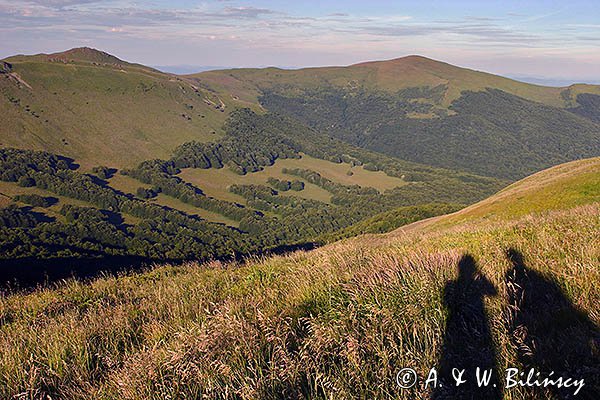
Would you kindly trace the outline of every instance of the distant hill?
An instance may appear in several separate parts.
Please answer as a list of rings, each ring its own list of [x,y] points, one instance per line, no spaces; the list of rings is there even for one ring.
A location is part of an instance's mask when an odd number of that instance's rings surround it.
[[[164,72],[176,74],[181,75],[193,74],[206,71],[227,69],[229,67],[221,66],[216,66],[178,65],[154,65],[153,68]]]
[[[17,61],[20,59],[24,59],[31,58],[48,61],[61,62],[69,63],[70,62],[77,62],[90,63],[102,65],[113,65],[117,66],[132,65],[112,55],[102,51],[87,47],[82,47],[80,48],[75,48],[62,52],[47,54],[41,54],[29,57],[27,56],[18,56],[9,58],[8,61]]]
[[[88,166],[106,163],[116,167],[133,166],[146,159],[166,157],[181,143],[193,140],[210,141],[222,135],[222,126],[226,118],[225,108],[231,107],[231,96],[219,97],[180,78],[143,66],[126,62],[104,52],[87,48],[79,48],[56,54],[9,57],[3,61],[11,68],[0,74],[0,108],[3,114],[0,129],[0,145],[49,151],[69,156]]]
[[[222,127],[230,112],[243,107],[285,114],[314,129],[352,144],[404,160],[506,179],[516,179],[554,164],[597,155],[600,151],[600,86],[584,85],[556,88],[533,85],[486,73],[458,67],[419,56],[410,56],[387,61],[366,62],[346,67],[331,67],[284,70],[275,68],[210,71],[194,75],[178,76],[124,61],[105,52],[85,47],[59,53],[8,57],[0,70],[0,106],[4,115],[0,133],[0,145],[51,151],[69,156],[90,167],[109,159],[115,167],[130,167],[146,159],[167,157],[180,144],[190,141],[213,142],[223,135]]]
[[[273,68],[261,69],[241,69],[203,72],[189,78],[219,91],[230,92],[249,101],[259,101],[266,109],[291,116],[314,128],[353,144],[403,159],[448,168],[457,168],[480,174],[510,179],[516,179],[558,163],[600,154],[600,128],[597,118],[600,113],[600,86],[584,85],[556,88],[533,85],[486,73],[471,70],[418,56],[411,56],[392,60],[362,63],[346,67],[310,68],[290,71]]]
[[[509,74],[504,76],[506,76],[512,79],[519,81],[533,84],[538,85],[556,87],[565,87],[577,84],[585,83],[589,84],[598,85],[600,84],[600,79],[584,79],[586,80],[575,78],[570,79],[564,78],[554,78],[538,77],[526,75],[515,75]]]
[[[450,64],[414,55],[391,60],[366,62],[344,67],[321,67],[287,70],[276,68],[252,69],[231,69],[220,71],[210,71],[190,76],[222,85],[226,88],[236,88],[236,81],[241,85],[250,83],[256,91],[265,90],[287,85],[290,90],[301,87],[308,91],[317,87],[360,88],[383,91],[393,93],[409,88],[427,87],[432,88],[442,85],[446,87],[437,102],[447,106],[461,95],[462,91],[480,91],[490,88],[498,89],[523,98],[553,106],[565,106],[570,99],[566,99],[560,94],[565,88],[538,86],[491,74],[459,67]],[[586,89],[600,95],[600,86]]]

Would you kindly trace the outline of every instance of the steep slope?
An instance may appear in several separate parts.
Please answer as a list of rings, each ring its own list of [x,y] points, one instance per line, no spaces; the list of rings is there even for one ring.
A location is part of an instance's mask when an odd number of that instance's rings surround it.
[[[600,107],[600,87],[591,85],[575,85],[568,88],[551,88],[527,84],[485,73],[473,71],[417,56],[411,56],[394,60],[359,64],[347,67],[315,68],[289,71],[270,68],[262,70],[247,69],[207,72],[191,76],[191,80],[220,91],[230,92],[248,100],[257,100],[268,110],[291,116],[316,129],[350,143],[406,160],[508,179],[517,179],[549,166],[576,159],[600,155]]]
[[[364,236],[337,243],[312,251],[233,264],[213,263],[206,265],[163,266],[139,275],[103,278],[88,284],[71,282],[53,289],[4,297],[0,300],[0,344],[0,396],[8,398],[24,392],[34,397],[127,399],[177,397],[261,398],[401,399],[426,398],[483,398],[526,399],[569,398],[577,391],[579,398],[592,399],[600,390],[598,345],[600,318],[600,207],[596,194],[581,189],[580,180],[594,184],[598,179],[597,160],[570,164],[530,177],[495,197],[498,209],[511,206],[522,196],[539,204],[549,204],[547,196],[560,199],[564,192],[579,193],[577,199],[564,205],[577,207],[553,212],[540,207],[530,211],[544,211],[513,219],[507,216],[481,224],[466,223],[429,232],[420,230],[383,236]],[[583,387],[505,387],[505,368],[517,368],[526,374],[532,366],[545,378],[554,370],[554,378],[584,379]],[[474,381],[474,366],[495,371],[487,389],[467,383],[454,391],[449,368],[469,368],[465,375]],[[402,389],[397,385],[402,368],[414,368],[419,378],[414,388]],[[424,382],[432,368],[437,368],[440,386],[425,388]],[[559,189],[548,193],[537,189],[548,186],[548,182],[560,183]]]
[[[0,128],[0,146],[50,151],[71,157],[87,166],[109,163],[113,167],[131,167],[146,159],[169,156],[176,146],[190,140],[211,141],[222,134],[221,128],[226,118],[225,108],[229,107],[232,98],[222,99],[175,76],[162,73],[147,67],[128,63],[106,53],[86,48],[48,55],[17,56],[4,59],[0,79],[0,109],[3,113]]]

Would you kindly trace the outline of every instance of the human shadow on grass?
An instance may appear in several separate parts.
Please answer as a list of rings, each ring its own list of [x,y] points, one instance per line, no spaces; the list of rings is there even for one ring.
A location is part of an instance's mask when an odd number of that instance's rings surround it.
[[[432,399],[438,400],[445,399],[501,399],[501,390],[496,369],[496,350],[493,342],[486,311],[484,305],[484,296],[496,296],[497,291],[493,284],[480,274],[477,264],[471,255],[465,254],[458,263],[458,279],[448,282],[444,290],[444,302],[448,312],[443,345],[438,370],[438,383],[432,394]],[[477,372],[478,367],[480,372],[479,376],[483,378],[485,372],[493,377],[486,384],[478,385]],[[457,386],[454,378],[460,370],[464,370],[462,377],[465,382]]]
[[[600,330],[583,311],[573,304],[563,292],[562,288],[550,279],[537,272],[530,269],[524,263],[522,254],[514,249],[508,249],[506,254],[513,267],[506,274],[508,293],[507,327],[524,371],[528,371],[534,367],[542,379],[554,372],[551,378],[562,378],[584,379],[584,385],[578,394],[574,397],[574,387],[562,388],[552,385],[547,388],[527,388],[532,398],[547,399],[596,399],[600,398]]]

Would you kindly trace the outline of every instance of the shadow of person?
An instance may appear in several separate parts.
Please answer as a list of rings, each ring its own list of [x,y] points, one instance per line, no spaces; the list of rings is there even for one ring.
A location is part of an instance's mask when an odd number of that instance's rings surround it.
[[[496,368],[496,353],[484,305],[484,296],[495,296],[497,292],[493,284],[478,272],[478,268],[474,259],[471,255],[465,254],[458,263],[458,276],[456,280],[448,282],[444,290],[444,302],[448,312],[443,345],[439,363],[438,386],[433,390],[432,399],[501,399],[501,389]],[[493,378],[486,383],[481,383],[481,388],[477,378],[477,368],[480,368],[480,377],[484,377],[484,372]],[[462,377],[465,382],[457,386],[454,378],[459,370],[464,370]]]
[[[508,294],[507,324],[511,339],[518,353],[518,357],[526,376],[529,370],[533,368],[540,373],[540,380],[555,372],[550,378],[562,378],[584,379],[584,385],[575,398],[582,399],[600,399],[600,330],[583,312],[570,302],[558,285],[542,275],[526,267],[521,253],[514,249],[508,249],[506,254],[513,267],[506,274]],[[532,398],[546,399],[551,398],[565,399],[574,398],[574,388],[559,388],[552,385],[547,388],[529,388]]]

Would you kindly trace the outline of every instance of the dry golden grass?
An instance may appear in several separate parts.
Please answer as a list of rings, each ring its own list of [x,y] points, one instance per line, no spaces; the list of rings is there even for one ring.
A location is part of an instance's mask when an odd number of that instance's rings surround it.
[[[497,347],[499,368],[517,365],[516,351],[507,327],[507,284],[504,277],[511,265],[504,252],[509,248],[518,249],[524,256],[527,267],[550,278],[562,288],[566,297],[596,323],[600,324],[600,203],[481,226],[469,224],[435,232],[363,237],[347,240],[313,251],[263,259],[252,259],[243,264],[212,263],[207,265],[159,266],[145,273],[119,277],[104,277],[89,284],[69,282],[56,288],[6,296],[0,301],[0,398],[131,399],[198,398],[321,398],[326,399],[375,398],[429,398],[426,390],[401,391],[395,384],[395,375],[402,366],[427,371],[438,363],[447,313],[442,296],[445,284],[456,277],[456,266],[462,255],[472,254],[482,273],[497,289],[499,295],[486,299],[491,329]],[[514,388],[504,394],[506,399],[533,398],[526,390]]]

